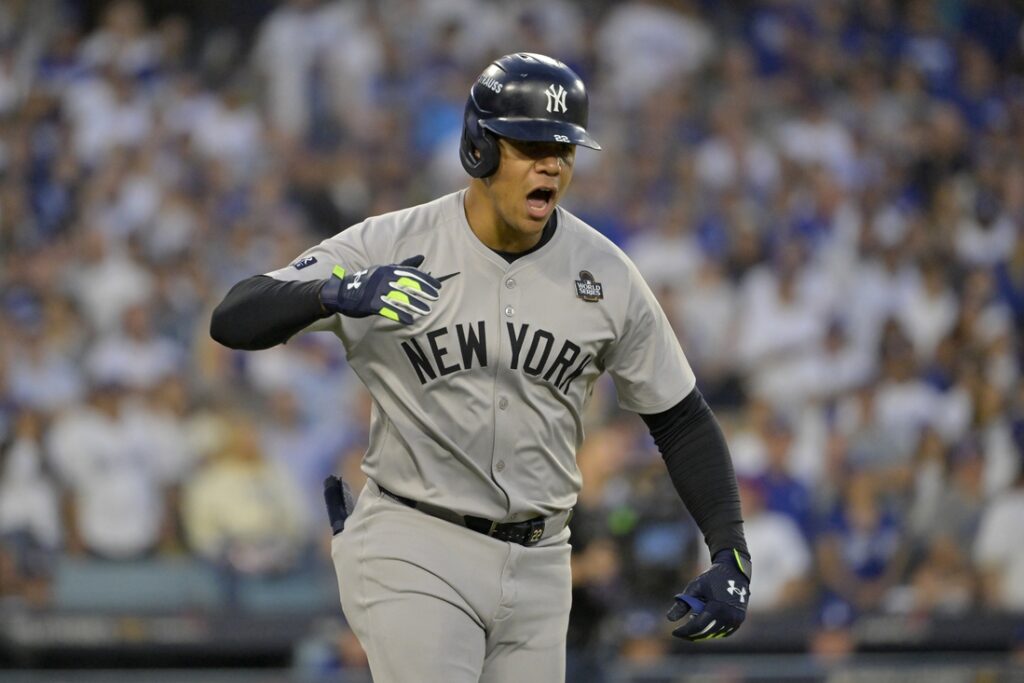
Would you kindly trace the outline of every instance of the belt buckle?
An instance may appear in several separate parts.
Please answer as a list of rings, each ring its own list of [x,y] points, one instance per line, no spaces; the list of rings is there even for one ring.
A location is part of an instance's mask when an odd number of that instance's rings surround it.
[[[527,547],[535,545],[542,539],[545,528],[545,521],[542,517],[528,521],[529,526],[524,540],[522,544]]]

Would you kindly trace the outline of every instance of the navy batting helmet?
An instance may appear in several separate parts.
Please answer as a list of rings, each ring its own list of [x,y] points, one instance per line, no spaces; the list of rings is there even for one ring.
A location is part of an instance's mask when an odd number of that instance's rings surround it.
[[[500,158],[499,149],[495,135],[517,140],[570,143],[601,150],[600,146],[586,131],[588,116],[588,98],[585,86],[577,74],[562,62],[543,55],[527,53],[515,53],[500,58],[486,68],[471,88],[465,109],[460,154],[463,167],[473,177],[487,177],[497,170]]]

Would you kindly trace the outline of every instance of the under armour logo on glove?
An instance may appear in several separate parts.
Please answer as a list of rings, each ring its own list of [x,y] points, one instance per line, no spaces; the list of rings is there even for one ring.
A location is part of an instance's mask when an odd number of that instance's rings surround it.
[[[728,593],[738,595],[741,603],[744,603],[747,592],[746,588],[741,587],[737,588],[733,579],[728,581],[729,586],[727,590]]]
[[[441,283],[434,277],[417,269],[424,259],[421,254],[407,259],[398,264],[372,267],[349,274],[342,266],[335,266],[331,277],[320,291],[320,300],[325,310],[356,318],[379,315],[405,325],[411,324],[415,318],[425,315],[432,310],[428,302],[436,301]]]
[[[362,284],[361,279],[367,272],[367,270],[362,270],[353,274],[353,280],[346,285],[346,289],[358,289]]]
[[[666,617],[673,622],[684,620],[674,631],[672,635],[694,641],[727,637],[737,630],[745,619],[751,569],[750,557],[736,550],[722,550],[715,554],[711,568],[690,582],[682,593],[675,596],[675,602]]]

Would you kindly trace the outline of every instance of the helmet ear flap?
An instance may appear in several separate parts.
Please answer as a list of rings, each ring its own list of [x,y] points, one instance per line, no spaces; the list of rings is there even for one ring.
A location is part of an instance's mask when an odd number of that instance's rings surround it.
[[[475,178],[483,178],[494,174],[497,170],[500,159],[500,151],[496,136],[480,126],[478,115],[468,106],[464,118],[464,123],[460,146],[460,157],[463,167],[469,175]]]

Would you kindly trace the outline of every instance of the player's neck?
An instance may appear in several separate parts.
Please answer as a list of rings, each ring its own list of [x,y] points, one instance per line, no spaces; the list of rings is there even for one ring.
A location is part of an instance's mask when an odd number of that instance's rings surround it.
[[[480,241],[491,250],[512,254],[528,251],[537,245],[542,237],[542,233],[524,233],[505,221],[481,188],[472,183],[465,196],[464,207],[466,217],[471,229]]]

